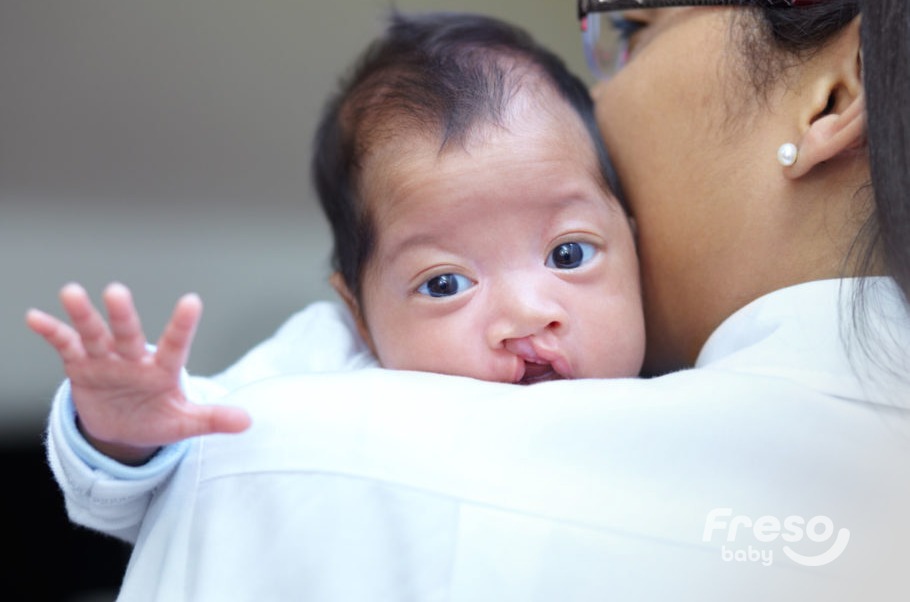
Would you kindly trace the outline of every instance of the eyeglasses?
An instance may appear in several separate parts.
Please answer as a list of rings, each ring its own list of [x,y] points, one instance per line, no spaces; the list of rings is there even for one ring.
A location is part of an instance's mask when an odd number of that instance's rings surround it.
[[[816,4],[825,0],[578,0],[577,4],[585,54],[590,69],[598,79],[608,79],[623,67],[628,60],[630,38],[643,24],[614,15],[604,14],[623,10],[677,7],[716,6],[761,6],[785,9]]]

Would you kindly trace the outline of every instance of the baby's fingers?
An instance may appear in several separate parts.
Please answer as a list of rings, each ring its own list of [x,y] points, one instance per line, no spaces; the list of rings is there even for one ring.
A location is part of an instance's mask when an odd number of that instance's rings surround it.
[[[124,359],[136,361],[146,354],[146,340],[139,317],[134,305],[130,291],[125,285],[114,283],[107,287],[103,296],[108,315],[114,348]]]
[[[45,339],[57,352],[64,363],[81,359],[85,353],[78,334],[69,325],[46,313],[36,309],[30,309],[26,315],[26,323],[31,330]]]
[[[60,292],[60,301],[69,317],[73,327],[80,337],[85,352],[91,357],[104,357],[110,352],[112,338],[104,319],[94,306],[83,288],[77,284],[67,284]]]
[[[202,311],[202,301],[196,294],[187,294],[178,301],[173,313],[160,338],[157,346],[156,363],[167,371],[174,372],[178,371],[186,364],[195,333]]]

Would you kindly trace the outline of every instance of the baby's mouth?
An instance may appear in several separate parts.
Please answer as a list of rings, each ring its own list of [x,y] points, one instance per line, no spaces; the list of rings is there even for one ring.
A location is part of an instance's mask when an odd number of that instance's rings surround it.
[[[523,376],[517,382],[517,384],[526,385],[555,380],[564,378],[560,373],[556,371],[550,363],[537,363],[529,361],[524,361],[525,367]]]

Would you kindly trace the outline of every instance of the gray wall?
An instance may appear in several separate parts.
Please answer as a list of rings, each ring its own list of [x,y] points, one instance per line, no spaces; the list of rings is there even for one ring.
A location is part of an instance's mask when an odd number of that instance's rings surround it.
[[[132,287],[150,339],[156,339],[175,301],[184,291],[200,292],[207,307],[188,368],[194,373],[211,374],[227,366],[244,351],[267,336],[290,314],[314,300],[334,297],[326,283],[330,238],[308,182],[310,139],[321,104],[351,60],[378,31],[390,1],[307,2],[300,0],[0,0],[0,295],[0,441],[37,440],[62,369],[53,352],[24,326],[23,313],[32,305],[61,315],[55,293],[68,280],[83,282],[95,298],[106,283],[117,279]],[[402,10],[446,9],[485,12],[521,23],[583,75],[584,66],[573,1],[519,0],[438,2],[397,0]]]

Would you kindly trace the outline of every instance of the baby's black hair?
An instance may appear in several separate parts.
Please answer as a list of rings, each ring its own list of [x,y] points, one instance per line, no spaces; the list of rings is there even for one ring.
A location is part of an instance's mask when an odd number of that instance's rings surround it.
[[[375,246],[375,228],[360,195],[359,182],[365,156],[378,144],[404,131],[439,137],[441,151],[454,144],[463,144],[477,123],[500,124],[523,74],[533,75],[557,92],[577,113],[588,132],[598,157],[605,185],[618,195],[620,190],[594,117],[593,104],[586,85],[569,71],[561,59],[535,42],[526,31],[491,17],[465,13],[438,12],[408,15],[393,11],[386,32],[365,50],[348,78],[342,81],[339,91],[327,102],[314,140],[312,174],[321,205],[331,225],[334,242],[332,265],[356,299],[360,301],[362,274]]]

